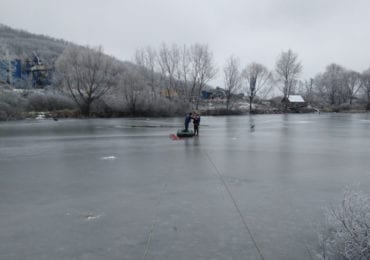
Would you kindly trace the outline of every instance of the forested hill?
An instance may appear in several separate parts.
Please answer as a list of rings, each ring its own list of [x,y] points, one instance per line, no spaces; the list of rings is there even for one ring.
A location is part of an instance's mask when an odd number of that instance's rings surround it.
[[[18,30],[2,24],[0,24],[0,57],[9,55],[10,58],[20,58],[22,59],[31,57],[35,54],[41,59],[47,63],[53,64],[58,57],[62,53],[66,46],[73,44],[63,40],[57,39],[43,35],[34,34],[23,30]]]

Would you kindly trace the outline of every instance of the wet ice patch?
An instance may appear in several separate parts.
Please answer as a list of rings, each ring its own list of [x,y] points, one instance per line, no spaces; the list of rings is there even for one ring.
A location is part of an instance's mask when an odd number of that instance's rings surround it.
[[[113,160],[118,159],[114,156],[104,156],[106,157],[102,157],[99,159],[104,160]]]
[[[90,221],[98,219],[102,216],[100,215],[87,214],[86,216],[85,214],[85,219],[88,221]]]
[[[94,221],[100,218],[105,216],[105,214],[104,212],[100,212],[100,215],[98,212],[88,211],[73,210],[65,213],[66,216],[72,217],[76,217],[81,219],[84,221]]]

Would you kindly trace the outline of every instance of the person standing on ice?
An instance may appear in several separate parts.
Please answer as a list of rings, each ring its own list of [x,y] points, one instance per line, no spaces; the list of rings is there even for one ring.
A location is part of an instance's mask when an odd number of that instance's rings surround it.
[[[200,119],[200,115],[197,113],[195,113],[193,117],[194,132],[194,136],[199,136],[199,129]]]
[[[192,113],[188,113],[185,118],[185,122],[184,126],[185,124],[185,130],[183,131],[188,132],[189,124],[192,118]]]

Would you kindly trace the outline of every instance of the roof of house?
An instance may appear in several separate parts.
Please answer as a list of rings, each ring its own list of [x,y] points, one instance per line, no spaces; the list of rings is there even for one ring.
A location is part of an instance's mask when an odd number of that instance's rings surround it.
[[[297,95],[289,95],[288,98],[289,102],[299,103],[304,102],[305,102],[303,98],[301,97],[303,96]]]

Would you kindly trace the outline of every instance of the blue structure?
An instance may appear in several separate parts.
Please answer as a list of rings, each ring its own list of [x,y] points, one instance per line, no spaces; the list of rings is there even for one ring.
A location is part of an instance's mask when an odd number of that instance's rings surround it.
[[[209,99],[211,97],[212,93],[212,92],[204,90],[203,91],[202,89],[201,94],[202,99]]]
[[[202,99],[208,100],[207,99],[221,98],[225,98],[226,94],[226,91],[223,89],[219,87],[216,87],[216,89],[204,90],[201,91],[201,95]]]
[[[15,87],[19,87],[26,86],[29,81],[32,87],[37,88],[41,88],[51,83],[52,70],[42,63],[40,59],[36,55],[32,61],[28,59],[23,62],[19,59],[9,60],[0,60],[0,83],[6,83],[11,85]]]
[[[18,81],[22,79],[22,72],[21,61],[18,59],[17,59],[9,61],[7,60],[0,60],[0,82],[8,83],[9,84],[13,85]]]
[[[22,77],[22,72],[21,61],[20,59],[16,59],[12,61],[12,66],[13,64],[14,70],[12,71],[13,73],[13,78],[17,79],[21,79]]]

